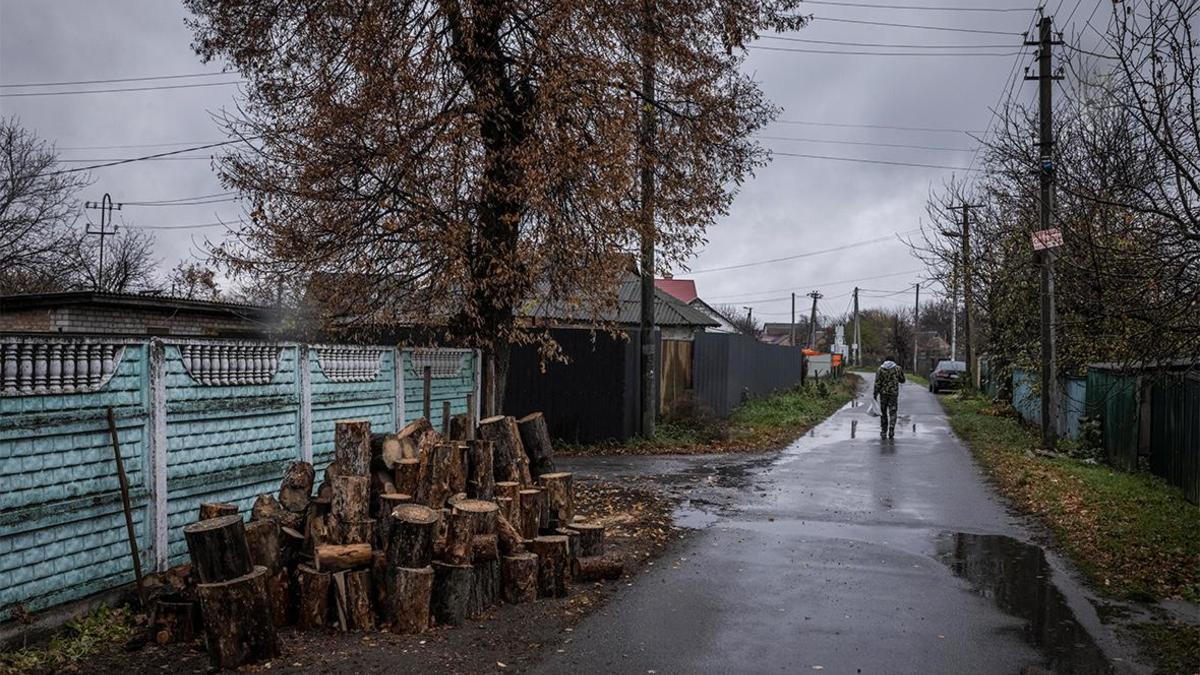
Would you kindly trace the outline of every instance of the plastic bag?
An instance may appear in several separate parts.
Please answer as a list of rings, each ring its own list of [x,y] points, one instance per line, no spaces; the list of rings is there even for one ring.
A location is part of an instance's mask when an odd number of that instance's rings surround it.
[[[867,414],[873,417],[880,417],[881,414],[878,408],[878,402],[873,398],[867,412]]]

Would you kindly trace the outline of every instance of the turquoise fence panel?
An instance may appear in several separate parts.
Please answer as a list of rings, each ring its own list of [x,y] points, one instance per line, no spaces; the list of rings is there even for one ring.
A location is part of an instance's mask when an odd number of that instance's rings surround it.
[[[186,547],[182,527],[196,519],[200,502],[221,501],[237,503],[245,512],[259,492],[276,492],[285,465],[300,458],[299,398],[296,345],[244,342],[188,341],[165,345],[167,516],[169,561],[173,565],[186,559]]]
[[[1087,413],[1089,417],[1100,420],[1102,437],[1106,460],[1110,465],[1129,471],[1137,469],[1138,447],[1140,432],[1140,378],[1136,374],[1091,367],[1088,372],[1087,389]]]
[[[383,433],[396,431],[397,413],[395,349],[386,347],[317,345],[309,349],[308,365],[311,379],[312,401],[312,448],[314,466],[319,472],[332,461],[334,446],[334,426],[336,421],[348,419],[368,419],[373,432]]]
[[[1085,414],[1086,402],[1087,380],[1083,378],[1064,378],[1059,383],[1058,428],[1058,436],[1064,438],[1075,439],[1079,437],[1081,419]],[[1014,369],[1012,376],[1013,392],[1013,408],[1026,423],[1037,426],[1041,424],[1041,401],[1040,394],[1037,390],[1040,375]]]
[[[451,416],[467,412],[467,395],[476,391],[477,375],[476,353],[471,349],[404,349],[403,356],[405,419],[412,420],[422,417],[424,404],[423,381],[423,368],[429,366],[431,370],[431,424],[438,429],[443,429],[442,409],[444,400],[451,402]]]
[[[147,414],[146,390],[147,356],[146,345],[118,339],[10,337],[0,339],[0,486],[0,580],[0,621],[6,620],[17,603],[32,611],[79,598],[133,579],[115,463],[107,419],[107,408],[113,408],[122,457],[130,485],[134,520],[144,566],[154,559],[150,550],[152,535],[148,525]]]

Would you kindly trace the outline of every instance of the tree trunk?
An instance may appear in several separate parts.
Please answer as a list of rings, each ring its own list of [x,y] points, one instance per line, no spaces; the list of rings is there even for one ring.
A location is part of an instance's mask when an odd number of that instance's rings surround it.
[[[302,629],[311,629],[327,625],[329,618],[329,600],[331,593],[332,574],[321,571],[307,564],[300,564],[297,572],[299,583],[297,624]]]
[[[431,605],[432,613],[439,624],[456,626],[460,625],[466,620],[474,584],[474,568],[470,565],[457,565],[436,561],[432,565],[434,572],[434,581]]]
[[[335,422],[334,444],[335,448],[335,460],[347,475],[367,477],[370,468],[371,452],[371,441],[370,422],[366,420],[344,420]]]
[[[414,504],[406,504],[396,508],[391,515],[392,523],[388,531],[389,541],[386,548],[388,567],[401,567],[413,569],[419,569],[429,566],[433,557],[433,548],[437,525],[440,519],[438,512],[423,506]]]
[[[471,563],[471,558],[475,524],[470,514],[451,510],[443,556],[446,562],[455,565],[465,565]]]
[[[272,658],[279,655],[280,651],[271,608],[267,569],[257,566],[249,574],[233,579],[212,583],[197,584],[197,594],[201,603],[207,648],[211,665],[216,668],[231,669],[250,662]]]
[[[568,559],[568,538],[560,535],[546,535],[534,538],[530,545],[531,551],[538,556],[538,592],[540,597],[565,597],[567,593],[566,584],[566,567]]]
[[[494,457],[494,447],[492,442],[483,440],[468,441],[467,462],[467,481],[466,492],[472,499],[492,500],[495,496]]]
[[[441,443],[435,445],[422,461],[416,494],[416,501],[436,509],[442,508],[448,498],[454,494],[452,487],[455,457],[457,450],[453,444]]]
[[[372,550],[369,543],[336,545],[325,545],[316,547],[314,558],[317,570],[324,571],[350,569],[370,564],[372,557]]]
[[[494,416],[482,420],[479,425],[479,436],[481,440],[491,441],[494,447],[493,460],[495,481],[515,481],[526,487],[532,483],[529,471],[528,462],[514,418],[505,416]]]
[[[236,579],[252,573],[253,568],[242,519],[239,515],[229,515],[189,524],[183,528],[195,575],[200,583],[210,584]]]
[[[573,523],[574,513],[574,492],[571,473],[559,472],[544,474],[539,478],[546,494],[549,522],[543,522],[541,527],[552,529],[568,526]]]
[[[283,567],[282,561],[279,523],[273,520],[259,520],[244,524],[244,530],[252,564],[265,567],[272,577]]]
[[[567,527],[579,533],[579,540],[578,557],[596,557],[604,554],[605,542],[605,530],[603,525],[583,522],[576,522]]]
[[[502,591],[504,600],[512,605],[536,600],[538,593],[539,568],[537,555],[526,552],[505,555],[502,561]]]
[[[529,459],[531,474],[535,479],[541,475],[555,471],[553,460],[553,446],[546,422],[541,412],[534,412],[520,419],[517,423],[523,445]]]
[[[297,461],[291,463],[285,471],[280,487],[278,502],[287,510],[299,514],[304,512],[307,508],[312,495],[312,490],[315,478],[315,472],[313,467],[309,462]]]
[[[578,581],[586,582],[604,580],[615,580],[620,578],[624,571],[623,560],[617,556],[603,555],[605,556],[596,556],[580,557],[575,560],[573,566],[573,577]]]
[[[236,504],[222,503],[201,503],[199,510],[199,521],[207,520],[224,516],[237,515],[239,510]]]
[[[416,569],[390,566],[386,570],[386,592],[383,602],[383,613],[389,623],[391,632],[405,634],[423,633],[429,626],[434,576],[432,565]]]
[[[532,539],[537,536],[541,525],[541,495],[542,491],[539,487],[520,490],[520,507],[521,521],[520,530],[524,539]]]
[[[379,505],[377,509],[378,513],[375,530],[377,548],[386,550],[390,536],[389,532],[392,522],[391,513],[397,507],[404,504],[411,503],[411,495],[397,493],[380,494],[377,499]]]

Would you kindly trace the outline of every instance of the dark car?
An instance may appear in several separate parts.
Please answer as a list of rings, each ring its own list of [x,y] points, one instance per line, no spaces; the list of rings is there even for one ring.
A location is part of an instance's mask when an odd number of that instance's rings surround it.
[[[929,388],[931,392],[936,393],[943,390],[961,386],[966,377],[966,363],[962,361],[943,360],[938,363],[929,378]]]

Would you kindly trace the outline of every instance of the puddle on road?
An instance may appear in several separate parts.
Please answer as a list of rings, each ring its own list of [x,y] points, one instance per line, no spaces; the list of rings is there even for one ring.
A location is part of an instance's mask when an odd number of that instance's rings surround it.
[[[674,526],[678,527],[692,529],[704,529],[714,524],[718,520],[718,516],[712,513],[693,507],[690,501],[677,506],[673,513]]]
[[[938,557],[958,576],[970,582],[976,593],[994,602],[1001,611],[1025,621],[1024,637],[1041,651],[1046,659],[1045,665],[1059,675],[1071,674],[1113,673],[1114,669],[1076,618],[1062,593],[1051,581],[1053,573],[1041,548],[1006,536],[959,533],[944,533],[937,538]]]

